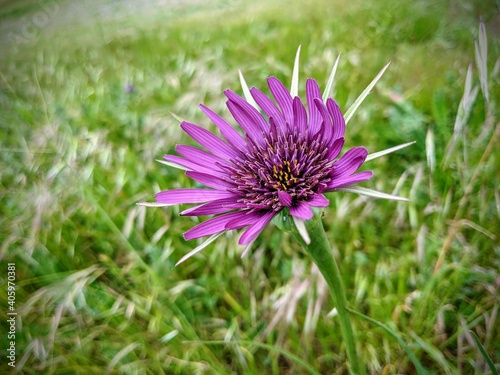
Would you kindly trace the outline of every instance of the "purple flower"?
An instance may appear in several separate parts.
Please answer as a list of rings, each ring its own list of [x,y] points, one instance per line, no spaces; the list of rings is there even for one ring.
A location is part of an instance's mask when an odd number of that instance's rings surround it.
[[[125,93],[130,94],[134,92],[135,88],[132,84],[127,84],[123,86],[123,89]]]
[[[222,118],[205,106],[200,105],[201,109],[218,128],[222,138],[197,125],[184,121],[180,126],[188,135],[201,145],[203,149],[185,145],[176,145],[176,152],[180,155],[165,155],[166,161],[187,170],[186,175],[207,188],[186,188],[163,191],[156,194],[157,205],[183,204],[199,204],[180,213],[184,216],[215,216],[193,227],[184,234],[186,240],[217,234],[227,230],[246,228],[239,240],[239,244],[250,244],[280,211],[287,210],[298,221],[307,220],[313,217],[312,207],[325,207],[330,203],[324,194],[370,179],[373,174],[370,170],[356,173],[366,159],[368,152],[364,147],[351,148],[339,157],[344,144],[345,121],[339,106],[332,98],[323,102],[319,87],[315,80],[309,79],[306,84],[306,107],[299,97],[294,97],[276,77],[269,77],[268,82],[274,101],[255,87],[249,91],[262,112],[231,90],[226,90],[227,107],[243,132],[238,131]]]

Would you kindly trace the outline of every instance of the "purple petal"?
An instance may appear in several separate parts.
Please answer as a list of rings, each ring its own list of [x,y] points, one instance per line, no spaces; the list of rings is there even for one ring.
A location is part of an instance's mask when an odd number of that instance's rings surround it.
[[[184,233],[184,239],[189,240],[221,232],[225,230],[225,226],[227,222],[232,220],[236,217],[243,215],[241,212],[232,212],[209,219],[201,223],[190,229]]]
[[[225,228],[229,230],[237,229],[252,225],[258,222],[262,216],[262,214],[257,211],[243,211],[244,215],[235,219],[232,220],[227,223]]]
[[[285,206],[290,207],[292,203],[292,198],[289,193],[288,193],[285,191],[278,191],[278,198],[280,203]]]
[[[293,124],[293,111],[292,104],[293,100],[289,92],[285,86],[275,77],[268,77],[268,83],[269,87],[274,97],[282,112],[286,122],[291,125]]]
[[[189,177],[199,183],[215,189],[220,190],[228,188],[234,188],[236,184],[226,181],[225,179],[221,179],[214,176],[212,174],[202,173],[194,171],[187,171],[186,174]]]
[[[251,225],[243,234],[240,238],[238,242],[241,246],[247,244],[255,239],[272,219],[277,213],[273,211],[271,211],[266,213],[258,219],[258,221]]]
[[[197,216],[214,215],[218,214],[225,213],[232,210],[237,209],[245,208],[245,205],[237,202],[239,197],[234,197],[232,198],[218,199],[198,206],[189,208],[190,209],[185,210],[180,213],[181,216]]]
[[[219,129],[222,134],[231,145],[236,149],[242,150],[246,150],[246,143],[242,136],[230,125],[222,118],[210,109],[201,104],[199,106],[201,109]]]
[[[259,90],[254,87],[250,90],[251,94],[256,102],[267,116],[270,118],[274,118],[275,123],[280,129],[285,130],[285,120],[282,114],[278,109],[274,103],[263,93]]]
[[[161,191],[155,195],[156,202],[161,203],[173,204],[194,203],[198,203],[207,202],[216,199],[229,198],[235,195],[230,192],[226,191],[206,189],[200,188],[182,188],[173,190]]]
[[[239,156],[237,151],[224,142],[219,138],[209,131],[194,124],[184,121],[181,125],[182,129],[195,140],[201,145],[215,155],[227,159],[231,159],[236,158]]]
[[[313,213],[308,203],[304,202],[299,202],[298,206],[294,206],[290,207],[290,214],[301,219],[306,220],[310,219],[313,217]]]
[[[324,104],[321,99],[315,97],[314,102],[321,116],[322,120],[322,125],[320,129],[322,132],[322,138],[327,144],[331,144],[333,141],[332,137],[333,133],[333,128],[330,117],[326,108]]]
[[[180,156],[176,155],[174,155],[166,154],[165,156],[164,154],[164,159],[170,162],[181,166],[186,168],[190,170],[194,170],[198,168],[204,169],[200,165],[192,162]]]
[[[263,144],[264,140],[264,132],[247,112],[236,103],[229,100],[226,103],[226,105],[229,110],[234,118],[241,127],[245,132],[248,138],[249,138],[258,144]]]
[[[174,155],[164,155],[164,158],[168,161],[177,164],[186,168],[190,170],[194,170],[202,173],[206,173],[211,174],[220,178],[226,177],[226,174],[222,172],[213,164],[209,167],[207,166],[203,166],[195,162],[187,160],[180,156]]]
[[[303,104],[302,103],[298,97],[295,97],[293,101],[294,126],[297,127],[300,133],[305,133],[305,132],[307,128],[307,114]]]
[[[339,138],[330,146],[329,147],[329,152],[327,156],[327,157],[329,160],[333,160],[337,158],[341,151],[344,145],[345,139],[343,138]]]
[[[321,101],[321,93],[319,87],[317,83],[314,79],[308,79],[306,82],[306,94],[307,102],[309,113],[309,130],[310,134],[315,134],[319,131],[322,119],[320,113],[318,109],[314,103],[314,99],[318,97]]]
[[[320,194],[317,194],[315,195],[306,202],[311,206],[316,207],[326,207],[329,205],[329,201],[324,195]]]
[[[188,160],[205,167],[221,170],[218,164],[227,165],[231,164],[226,160],[216,156],[206,151],[197,148],[192,146],[184,145],[177,145],[175,149],[176,152],[184,156]]]
[[[338,139],[344,136],[346,126],[344,118],[342,113],[338,105],[334,100],[329,98],[326,103],[327,108],[332,119],[334,132],[333,137],[334,140]]]
[[[277,129],[280,127],[276,124],[275,117],[270,117],[269,119],[270,131],[269,129],[270,135],[271,133],[276,140],[278,134]],[[285,124],[283,128],[282,128],[283,130],[286,129],[286,125]],[[284,121],[283,118],[282,120]],[[284,124],[284,122],[282,123]]]
[[[327,187],[328,191],[334,190],[334,189],[351,185],[365,181],[370,179],[373,175],[373,171],[365,171],[351,175],[332,180]]]
[[[234,92],[230,90],[226,90],[224,93],[230,100],[235,103],[240,107],[250,120],[254,122],[255,124],[259,126],[261,131],[267,132],[268,128],[268,124],[259,112],[255,108],[242,98]]]
[[[339,160],[334,163],[335,168],[331,175],[332,179],[342,175],[349,175],[356,171],[363,163],[366,158],[368,151],[363,147],[354,147],[356,148],[349,149]]]
[[[346,176],[351,175],[359,169],[362,165],[364,161],[364,158],[359,157],[353,159],[348,163],[343,164],[342,167],[338,169],[334,169],[334,170],[330,176],[333,179],[337,179]]]

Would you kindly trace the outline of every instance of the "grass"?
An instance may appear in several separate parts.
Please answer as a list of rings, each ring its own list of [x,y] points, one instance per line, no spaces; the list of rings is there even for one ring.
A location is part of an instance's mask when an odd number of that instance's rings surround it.
[[[223,235],[203,252],[179,266],[173,265],[198,243],[184,241],[181,234],[196,223],[177,216],[179,208],[145,209],[134,204],[151,199],[156,191],[192,184],[182,173],[154,162],[179,144],[189,142],[169,112],[211,128],[196,106],[201,102],[227,117],[221,93],[227,87],[239,89],[238,69],[242,70],[248,83],[264,89],[266,76],[275,75],[289,83],[296,47],[302,44],[301,83],[310,75],[325,83],[338,53],[342,52],[333,93],[344,112],[388,60],[393,64],[348,124],[347,146],[364,145],[372,152],[416,139],[417,145],[369,163],[376,176],[365,186],[411,198],[411,203],[398,203],[333,193],[324,220],[344,277],[349,306],[400,335],[430,374],[488,373],[489,368],[469,330],[474,332],[494,363],[500,363],[498,279],[500,270],[498,159],[498,33],[494,21],[499,11],[493,0],[473,3],[444,1],[312,2],[257,1],[251,4],[235,1],[181,5],[148,13],[148,9],[133,15],[117,10],[114,17],[97,14],[91,6],[73,25],[71,16],[75,1],[54,1],[53,15],[42,27],[32,28],[35,13],[51,2],[1,2],[0,19],[13,33],[2,33],[0,67],[0,144],[2,163],[0,186],[0,264],[17,263],[17,370],[24,374],[111,373],[142,374],[259,374],[346,373],[345,353],[333,307],[323,280],[293,238],[271,226],[259,238],[248,257],[241,259],[236,234]],[[353,315],[360,359],[370,374],[415,373],[406,351],[385,330]],[[476,67],[474,39],[479,40],[478,17],[483,16],[488,36],[487,73]],[[471,61],[470,87],[465,90],[470,107],[459,109]],[[6,285],[0,296],[3,311],[7,311]],[[5,318],[2,322],[2,347],[6,344]],[[29,39],[22,36],[23,25],[31,28]]]

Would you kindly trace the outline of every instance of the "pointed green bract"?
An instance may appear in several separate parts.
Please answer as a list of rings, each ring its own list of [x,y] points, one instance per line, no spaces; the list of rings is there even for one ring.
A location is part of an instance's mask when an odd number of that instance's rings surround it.
[[[138,206],[153,207],[165,207],[173,205],[171,204],[155,202],[141,202],[137,203]]]
[[[354,193],[361,195],[369,196],[371,197],[392,200],[399,201],[403,201],[407,202],[409,199],[381,192],[375,190],[362,187],[358,186],[351,186],[347,187],[337,188],[336,191],[340,191]]]
[[[304,241],[307,245],[309,245],[311,241],[309,234],[305,225],[305,221],[301,219],[294,216],[292,216],[295,225],[297,230]]]
[[[156,159],[156,161],[162,164],[173,167],[177,169],[188,171],[189,169],[185,167],[165,160]]]
[[[258,110],[259,110],[259,108],[257,104],[253,98],[249,90],[248,86],[244,77],[241,71],[239,70],[238,70],[240,82],[244,96],[247,102],[252,105],[252,106]]]
[[[169,112],[169,114],[173,117],[180,123],[184,122],[185,120],[179,116],[172,112]]]
[[[180,264],[189,258],[201,251],[211,243],[214,241],[224,233],[224,231],[215,234],[211,236],[200,245],[181,258],[176,264],[176,266]]]
[[[362,93],[356,100],[353,104],[346,112],[344,116],[345,121],[346,125],[357,109],[367,96],[368,96],[375,85],[382,76],[391,63],[389,62],[378,74]]]
[[[293,98],[298,95],[299,74],[299,66],[300,54],[301,46],[299,46],[296,54],[292,75],[291,87],[290,94]]]
[[[332,69],[331,73],[327,82],[327,84],[322,97],[324,103],[330,97],[337,69],[341,54],[339,52],[339,54]]]
[[[365,162],[368,161],[375,159],[384,155],[386,155],[401,149],[409,146],[416,143],[416,141],[412,141],[414,142],[410,142],[403,144],[387,149],[374,153],[370,154],[366,157]]]
[[[288,232],[292,232],[294,229],[292,215],[291,216],[288,209],[285,209],[281,211],[280,210],[279,214],[274,217],[272,221],[279,229]]]

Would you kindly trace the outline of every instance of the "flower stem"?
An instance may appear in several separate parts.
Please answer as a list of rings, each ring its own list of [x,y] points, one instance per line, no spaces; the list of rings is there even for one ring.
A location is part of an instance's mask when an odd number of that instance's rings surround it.
[[[310,243],[306,244],[300,235],[295,231],[292,232],[299,241],[318,267],[329,287],[339,317],[342,335],[346,345],[350,370],[352,374],[360,375],[364,372],[357,356],[356,347],[350,319],[347,309],[347,303],[345,291],[339,269],[336,261],[332,253],[330,245],[324,229],[320,214],[316,213],[313,218],[305,222],[310,238]]]

